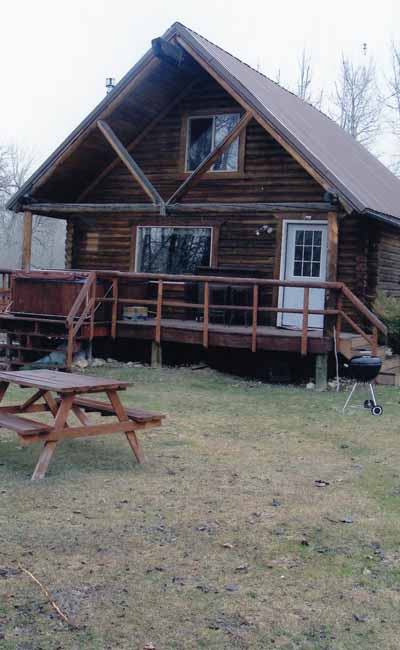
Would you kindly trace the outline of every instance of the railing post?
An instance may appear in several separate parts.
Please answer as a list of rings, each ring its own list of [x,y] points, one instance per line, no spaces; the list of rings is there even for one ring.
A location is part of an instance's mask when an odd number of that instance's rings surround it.
[[[253,285],[253,298],[252,321],[252,338],[251,349],[253,353],[256,352],[257,344],[257,329],[258,309],[259,289],[258,285]]]
[[[162,311],[163,289],[163,281],[159,279],[158,284],[157,300],[156,315],[156,321],[155,340],[157,344],[161,344],[161,325]]]
[[[208,339],[209,317],[209,283],[205,281],[204,288],[204,304],[203,327],[203,347],[208,348]]]
[[[303,310],[303,323],[302,327],[301,350],[301,355],[305,356],[307,354],[308,342],[308,330],[309,294],[310,289],[307,285],[304,289]]]
[[[112,311],[111,336],[114,340],[116,338],[117,324],[118,300],[118,278],[114,278],[112,281],[112,294],[113,298]]]
[[[336,302],[335,307],[337,311],[336,319],[335,334],[336,345],[336,349],[339,350],[340,344],[342,324],[343,299],[343,298],[341,289],[336,298]]]
[[[69,325],[68,330],[67,355],[67,368],[71,368],[73,360],[74,335],[74,326],[73,322]]]
[[[89,333],[90,341],[92,341],[94,337],[94,322],[96,307],[96,297],[97,281],[97,277],[95,273],[94,272],[93,283],[92,281],[91,297],[92,303],[90,313],[90,331]]]

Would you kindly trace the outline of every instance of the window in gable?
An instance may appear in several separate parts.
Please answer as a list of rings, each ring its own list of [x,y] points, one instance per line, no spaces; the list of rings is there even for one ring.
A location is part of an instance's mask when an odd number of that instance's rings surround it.
[[[240,117],[239,113],[227,113],[209,116],[190,117],[188,120],[188,128],[186,162],[186,171],[193,171],[211,152],[233,129],[239,121]],[[213,165],[210,170],[215,172],[234,171],[238,171],[239,145],[239,136],[235,140]]]

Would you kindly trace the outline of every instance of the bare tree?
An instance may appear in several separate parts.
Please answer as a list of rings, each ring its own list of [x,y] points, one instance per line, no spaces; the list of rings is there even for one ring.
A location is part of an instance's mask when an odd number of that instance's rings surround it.
[[[6,210],[6,203],[13,194],[21,188],[29,173],[33,160],[33,155],[14,145],[9,146],[0,146],[0,251],[1,267],[17,267],[21,264],[22,244],[22,222],[21,215]],[[64,229],[63,224],[52,219],[36,215],[33,220],[32,235],[33,260],[40,259],[40,266],[62,266],[64,261],[60,253],[61,248],[58,244],[63,241]]]
[[[366,64],[357,65],[342,55],[341,67],[339,77],[335,84],[335,90],[332,99],[333,108],[330,116],[339,123],[341,127],[361,143],[367,147],[373,144],[380,130],[380,123],[382,104],[376,79],[375,64],[371,58]]]
[[[319,108],[321,108],[323,97],[323,90],[320,91],[319,95],[314,96],[312,88],[313,80],[313,73],[312,69],[311,56],[304,47],[298,63],[298,76],[296,88],[296,95],[305,101]]]
[[[390,47],[391,60],[390,75],[387,80],[388,94],[385,103],[388,110],[388,125],[390,132],[394,135],[397,142],[397,149],[400,143],[400,45],[392,40]],[[400,176],[400,155],[396,155],[390,166],[393,172]]]

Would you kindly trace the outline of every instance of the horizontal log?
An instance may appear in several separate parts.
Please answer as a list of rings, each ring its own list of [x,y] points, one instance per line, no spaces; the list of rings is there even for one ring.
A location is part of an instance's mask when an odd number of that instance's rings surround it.
[[[320,212],[329,211],[332,207],[327,203],[310,203],[306,202],[298,203],[257,203],[249,202],[247,203],[192,203],[170,204],[166,206],[167,214],[214,213],[223,213],[232,214],[266,212]],[[46,214],[53,217],[61,216],[66,214],[73,216],[82,213],[94,214],[105,213],[145,213],[160,214],[160,206],[148,203],[97,203],[38,203],[24,205],[22,210],[29,210],[36,214]]]

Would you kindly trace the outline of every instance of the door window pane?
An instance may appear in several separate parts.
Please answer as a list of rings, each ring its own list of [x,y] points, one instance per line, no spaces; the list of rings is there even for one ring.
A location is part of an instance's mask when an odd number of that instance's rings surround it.
[[[300,262],[295,262],[294,265],[294,271],[293,275],[296,276],[301,276],[302,274],[302,263]]]
[[[163,227],[138,227],[137,256],[137,271],[147,273],[161,273],[178,274],[193,273],[200,266],[209,266],[211,250],[211,228],[185,228]]]
[[[312,265],[312,276],[315,277],[319,277],[320,273],[320,266],[319,262],[313,262]]]
[[[322,236],[321,230],[306,230],[296,229],[293,274],[294,276],[311,277],[319,277],[321,268],[321,258]]]
[[[189,141],[188,152],[187,169],[191,171],[195,169],[207,156],[212,151],[213,135],[213,117],[202,118],[190,119],[189,124]]]

